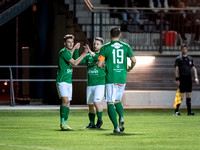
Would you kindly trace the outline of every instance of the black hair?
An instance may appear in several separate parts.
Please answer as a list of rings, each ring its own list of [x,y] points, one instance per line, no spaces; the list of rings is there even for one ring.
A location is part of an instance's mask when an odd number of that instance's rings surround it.
[[[110,30],[110,34],[112,38],[116,38],[119,37],[119,36],[121,32],[120,28],[116,27],[114,27]]]
[[[184,47],[188,48],[186,44],[182,44],[181,47],[181,51]]]

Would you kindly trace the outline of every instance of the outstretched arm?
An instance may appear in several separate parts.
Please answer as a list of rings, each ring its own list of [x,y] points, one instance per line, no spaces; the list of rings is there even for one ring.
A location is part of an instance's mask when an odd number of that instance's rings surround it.
[[[71,51],[72,57],[75,50],[80,48],[80,43],[77,43],[72,49]]]
[[[90,49],[88,44],[87,44],[83,47],[86,48],[87,48],[89,53],[91,53],[94,58],[95,54],[95,53],[90,50],[92,49]]]
[[[73,58],[68,61],[74,66],[77,66],[85,56],[88,52],[88,49],[84,49],[84,51],[81,55],[80,57],[75,60]]]

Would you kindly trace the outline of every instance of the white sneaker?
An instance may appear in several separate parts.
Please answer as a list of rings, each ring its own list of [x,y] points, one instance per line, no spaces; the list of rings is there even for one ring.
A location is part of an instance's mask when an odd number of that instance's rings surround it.
[[[120,133],[120,130],[118,126],[117,128],[112,131],[115,133]]]
[[[123,132],[125,128],[124,127],[124,119],[122,117],[119,122],[119,127],[121,132]]]
[[[67,124],[63,122],[63,123],[60,124],[61,129],[64,131],[68,131],[73,130],[72,128],[67,125]]]

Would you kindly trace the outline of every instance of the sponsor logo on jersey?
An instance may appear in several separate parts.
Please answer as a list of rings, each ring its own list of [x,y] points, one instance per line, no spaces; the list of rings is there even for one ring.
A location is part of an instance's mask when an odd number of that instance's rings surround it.
[[[119,43],[115,43],[112,45],[111,46],[117,49],[123,46],[124,45],[122,45]]]
[[[71,69],[67,69],[67,73],[72,73],[74,71]]]
[[[88,74],[98,74],[99,73],[97,69],[96,68],[93,70],[88,70]]]

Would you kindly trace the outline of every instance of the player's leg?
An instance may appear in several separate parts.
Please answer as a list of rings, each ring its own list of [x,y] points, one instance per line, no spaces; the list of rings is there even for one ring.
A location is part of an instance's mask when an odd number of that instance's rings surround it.
[[[62,97],[61,100],[62,102],[60,107],[60,111],[61,125],[61,129],[64,130],[70,130],[71,129],[68,125],[67,127],[67,122],[69,114],[70,108],[70,100],[69,102],[68,97]]]
[[[121,102],[122,101],[117,100],[115,103],[116,110],[119,116],[119,120],[122,119],[123,119],[123,106]]]
[[[95,87],[94,98],[94,103],[96,110],[97,118],[98,118],[96,126],[97,128],[101,128],[102,124],[103,124],[102,115],[103,109],[102,102],[101,102],[104,96],[105,90],[105,85],[99,85]]]
[[[114,104],[115,99],[116,89],[114,89],[114,84],[106,84],[106,96],[107,108],[108,114],[110,119],[113,124],[114,128],[114,131],[113,132],[119,133],[120,131],[117,120],[117,115]]]
[[[125,89],[125,84],[119,84],[115,85],[117,89],[116,96],[116,97],[115,105],[117,113],[119,116],[119,125],[120,131],[124,131],[124,119],[123,110],[123,106],[121,102],[122,97]]]
[[[96,128],[95,123],[95,118],[96,110],[94,104],[88,104],[89,110],[88,116],[89,118],[90,123],[89,124],[86,128]]]
[[[67,124],[67,121],[66,114],[68,110],[67,104],[68,98],[69,97],[62,97],[61,100],[62,102],[60,106],[60,119],[61,125],[63,123]]]
[[[120,101],[116,101],[115,105],[117,113],[118,113],[119,117],[119,127],[121,132],[124,131],[124,123],[123,110],[123,106],[121,102]]]
[[[102,115],[103,110],[102,103],[100,102],[94,102],[94,103],[96,110],[97,118],[97,122],[96,126],[97,128],[101,128],[102,124],[103,124]]]
[[[88,128],[95,128],[95,117],[96,111],[95,107],[93,103],[94,103],[93,100],[94,94],[93,90],[93,86],[87,86],[87,103],[89,110],[88,116],[89,118],[89,122],[90,122],[88,126],[85,127]]]
[[[114,103],[107,103],[108,114],[110,119],[113,124],[114,128],[113,132],[119,133],[120,131],[117,120],[117,115],[114,105]]]
[[[68,130],[72,129],[68,126],[67,127],[67,122],[69,114],[70,108],[69,109],[70,105],[70,101],[72,100],[72,84],[67,84],[69,83],[60,82],[62,83],[57,83],[57,88],[58,94],[61,99],[60,114],[60,126],[62,130]]]

